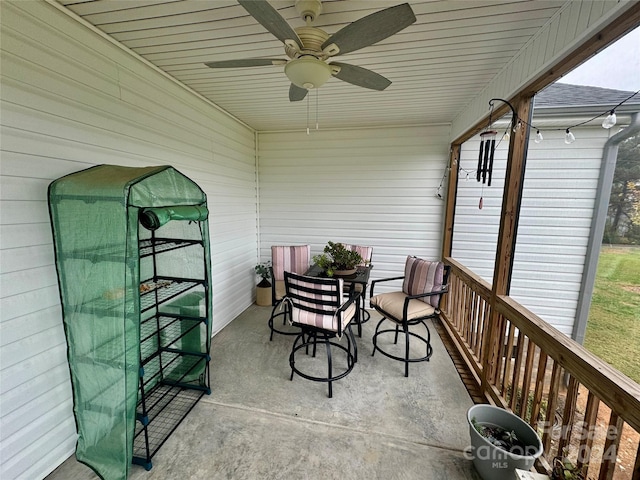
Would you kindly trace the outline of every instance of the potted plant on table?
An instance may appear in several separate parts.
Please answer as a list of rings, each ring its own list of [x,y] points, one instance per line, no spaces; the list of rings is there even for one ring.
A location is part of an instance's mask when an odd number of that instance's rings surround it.
[[[515,469],[530,470],[536,460],[543,452],[543,446],[540,438],[530,425],[516,415],[502,408],[490,405],[479,404],[473,406],[468,410],[467,419],[469,423],[473,462],[476,469],[483,480],[512,480],[515,475]]]
[[[330,240],[324,248],[324,253],[313,257],[313,260],[316,265],[326,272],[327,276],[332,277],[332,276],[349,275],[355,273],[357,266],[364,262],[361,256],[358,252],[347,249],[342,243],[335,243]]]
[[[271,261],[263,263],[260,263],[255,266],[255,273],[262,278],[256,287],[256,304],[260,306],[270,306],[272,301],[272,294],[271,296],[272,285],[269,279],[271,278]]]

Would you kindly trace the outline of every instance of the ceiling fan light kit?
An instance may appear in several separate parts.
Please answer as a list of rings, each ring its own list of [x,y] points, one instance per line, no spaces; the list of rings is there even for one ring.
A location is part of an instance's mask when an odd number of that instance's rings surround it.
[[[378,11],[346,25],[333,35],[311,25],[321,12],[322,5],[320,0],[296,0],[295,5],[297,11],[306,25],[293,29],[274,7],[266,1],[238,0],[239,4],[256,20],[284,44],[285,53],[291,60],[258,58],[208,62],[204,64],[211,68],[228,68],[276,65],[286,64],[284,70],[291,83],[289,94],[290,102],[304,100],[309,89],[317,89],[323,85],[333,76],[343,81],[357,86],[380,91],[388,87],[392,82],[381,75],[362,67],[338,62],[326,63],[331,57],[348,53],[372,45],[389,37],[416,22],[416,18],[408,2]]]
[[[288,62],[285,66],[285,73],[291,82],[297,86],[308,90],[321,87],[331,76],[332,72],[330,66],[324,62],[311,56],[305,56]]]

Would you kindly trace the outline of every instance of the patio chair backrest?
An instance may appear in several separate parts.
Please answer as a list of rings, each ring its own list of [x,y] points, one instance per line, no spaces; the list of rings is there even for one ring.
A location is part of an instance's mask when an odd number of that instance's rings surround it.
[[[272,256],[272,265],[274,281],[284,281],[284,272],[287,271],[300,274],[304,274],[309,268],[311,258],[309,245],[301,245],[297,246],[271,246]]]
[[[353,301],[344,311],[339,309],[344,302],[343,295],[343,280],[339,278],[325,278],[311,277],[285,272],[286,299],[291,309],[291,320],[294,325],[306,325],[329,331],[340,333],[353,317],[356,310],[356,305]]]
[[[358,252],[364,261],[359,266],[364,266],[371,262],[372,258],[373,247],[367,246],[355,245],[347,244],[343,244],[346,249]]]

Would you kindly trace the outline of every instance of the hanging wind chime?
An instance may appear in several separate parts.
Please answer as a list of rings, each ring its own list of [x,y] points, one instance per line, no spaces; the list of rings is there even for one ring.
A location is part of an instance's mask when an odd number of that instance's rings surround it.
[[[489,187],[491,186],[496,142],[497,131],[492,129],[494,101],[497,100],[504,102],[511,108],[513,114],[512,119],[512,125],[514,127],[517,117],[514,107],[508,101],[501,99],[491,99],[489,102],[490,106],[489,123],[486,130],[480,134],[480,144],[477,169],[476,172],[476,180],[483,183],[483,190],[485,184]],[[483,197],[481,192],[478,208],[483,209]]]
[[[495,140],[498,132],[495,130],[486,130],[480,134],[481,141],[480,146],[476,178],[479,183],[482,179],[483,184],[487,183],[487,186],[491,186],[492,174],[495,149]]]

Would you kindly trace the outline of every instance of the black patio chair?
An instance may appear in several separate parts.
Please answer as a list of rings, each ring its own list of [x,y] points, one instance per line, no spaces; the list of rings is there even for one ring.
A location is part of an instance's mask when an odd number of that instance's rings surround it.
[[[301,331],[294,341],[289,359],[292,380],[295,373],[308,380],[328,383],[328,397],[332,398],[332,382],[343,378],[350,373],[357,361],[357,347],[351,325],[356,315],[358,296],[352,295],[346,301],[343,296],[344,281],[340,278],[329,278],[311,277],[285,272],[286,297],[282,300],[288,305],[289,317],[292,325],[300,327]],[[311,356],[316,357],[316,349],[318,342],[324,343],[326,349],[327,367],[326,375],[322,376],[314,372],[304,372],[296,366],[296,353],[303,349],[308,354],[311,347],[313,352]],[[336,349],[342,352],[338,360],[331,352]],[[336,374],[333,369],[337,359],[340,366]],[[346,337],[346,346],[338,342]]]
[[[440,303],[444,294],[448,291],[448,279],[451,268],[440,262],[430,262],[410,255],[405,262],[405,275],[401,276],[376,280],[371,283],[370,296],[370,305],[384,317],[377,324],[373,338],[373,350],[372,357],[377,351],[390,358],[404,362],[405,366],[405,377],[408,377],[409,363],[428,361],[433,353],[430,330],[425,321],[440,316]],[[405,335],[404,355],[400,356],[398,351],[391,353],[387,345],[384,350],[379,343],[379,338],[394,335],[393,343],[397,344],[400,329]],[[374,295],[374,289],[378,284],[394,280],[403,280],[402,290]],[[426,350],[424,355],[410,356],[410,348],[412,340],[423,344]],[[420,325],[426,330],[425,336],[409,329]],[[390,321],[394,324],[393,328],[379,329],[385,321]]]

